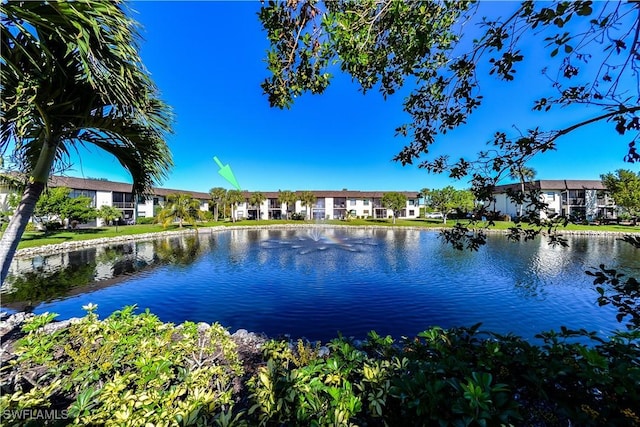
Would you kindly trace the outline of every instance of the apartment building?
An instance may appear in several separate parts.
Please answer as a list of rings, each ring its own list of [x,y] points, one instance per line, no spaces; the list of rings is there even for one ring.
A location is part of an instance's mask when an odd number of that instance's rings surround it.
[[[600,180],[537,180],[525,183],[525,190],[536,190],[540,192],[542,200],[548,204],[548,212],[588,220],[596,218],[615,218],[617,213],[615,202],[608,193],[606,188]],[[519,209],[519,205],[514,203],[507,195],[507,190],[516,191],[521,191],[521,183],[496,186],[495,191],[495,206],[492,202],[492,209],[507,215],[517,216]],[[546,217],[545,212],[540,212],[541,217]]]
[[[122,223],[134,223],[139,217],[153,217],[155,206],[162,206],[170,194],[186,194],[200,201],[201,210],[207,210],[210,197],[208,193],[158,188],[154,188],[148,197],[134,197],[132,191],[132,185],[127,183],[115,182],[102,179],[89,179],[60,176],[54,176],[49,179],[48,187],[66,187],[71,190],[70,197],[84,196],[90,198],[92,207],[99,208],[104,205],[115,207],[122,212]],[[0,189],[0,203],[3,210],[7,210],[6,201],[9,188]],[[89,223],[90,226],[102,226],[102,219],[97,219]]]
[[[393,215],[392,211],[382,206],[382,197],[385,192],[377,191],[364,191],[342,190],[340,191],[311,191],[317,199],[312,206],[306,206],[299,200],[290,206],[280,202],[278,192],[262,192],[266,199],[258,206],[249,203],[253,192],[243,191],[245,201],[238,205],[235,212],[237,219],[257,219],[259,214],[260,219],[283,219],[295,213],[318,220],[327,219],[344,219],[349,216],[355,217],[387,219]],[[204,211],[209,209],[210,197],[208,193],[162,188],[153,188],[148,196],[133,197],[131,184],[110,181],[102,179],[89,179],[59,176],[53,176],[49,182],[49,187],[66,187],[71,189],[71,197],[85,196],[91,198],[93,207],[98,208],[104,205],[111,206],[121,210],[124,223],[134,223],[139,218],[155,216],[156,210],[164,205],[168,196],[172,194],[186,194],[200,201],[200,209]],[[419,192],[403,192],[407,199],[406,206],[400,213],[400,218],[419,218]],[[0,202],[5,201],[8,189],[0,189]],[[102,226],[100,218],[88,225]]]
[[[365,191],[342,190],[338,191],[311,191],[317,199],[311,206],[305,206],[300,199],[290,206],[280,202],[278,192],[262,192],[266,199],[259,208],[246,202],[240,205],[236,211],[237,218],[244,218],[257,219],[259,210],[260,219],[283,219],[294,214],[302,214],[306,217],[318,220],[329,219],[344,219],[348,217],[377,218],[388,218],[393,215],[392,211],[382,206],[382,198],[385,192],[377,191]],[[400,218],[419,218],[419,194],[415,192],[401,191],[407,199],[405,208],[400,211]],[[253,192],[244,192],[245,200],[250,200]]]

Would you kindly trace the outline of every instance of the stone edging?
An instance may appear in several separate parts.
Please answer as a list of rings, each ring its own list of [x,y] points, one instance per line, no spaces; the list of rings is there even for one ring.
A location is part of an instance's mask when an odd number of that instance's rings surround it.
[[[79,249],[121,243],[137,241],[148,241],[160,238],[187,235],[211,233],[232,230],[282,229],[293,229],[314,227],[329,228],[374,229],[414,230],[432,232],[445,230],[445,227],[432,227],[428,228],[422,227],[382,225],[358,225],[308,224],[281,224],[253,226],[249,225],[237,226],[222,226],[206,227],[195,229],[157,232],[91,239],[53,244],[21,249],[16,252],[15,258],[27,258],[37,255],[42,255]],[[618,231],[576,230],[565,230],[560,233],[566,235],[613,236],[621,236],[629,233]],[[494,234],[506,234],[507,230],[485,229],[483,231]]]

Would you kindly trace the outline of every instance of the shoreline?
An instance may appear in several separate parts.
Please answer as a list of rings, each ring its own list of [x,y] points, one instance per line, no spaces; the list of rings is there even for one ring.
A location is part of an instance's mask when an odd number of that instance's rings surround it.
[[[195,229],[164,231],[148,233],[126,235],[115,237],[107,237],[82,240],[17,249],[14,258],[27,258],[39,255],[45,255],[65,251],[71,251],[91,247],[96,247],[120,243],[147,241],[168,237],[187,235],[214,233],[231,230],[292,229],[317,228],[333,228],[372,229],[387,229],[408,230],[430,232],[439,232],[449,228],[441,227],[429,227],[382,225],[355,225],[309,224],[299,224],[249,225],[203,227]],[[573,230],[564,230],[559,233],[565,235],[578,236],[613,237],[626,235],[631,233],[619,231]],[[507,234],[508,230],[504,229],[481,229],[488,234]],[[541,235],[547,235],[543,231]]]

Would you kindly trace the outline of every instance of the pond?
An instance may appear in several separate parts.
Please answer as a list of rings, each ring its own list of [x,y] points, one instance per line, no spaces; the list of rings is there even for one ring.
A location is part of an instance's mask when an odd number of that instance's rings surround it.
[[[510,242],[502,235],[492,235],[478,252],[457,251],[441,242],[438,232],[408,229],[314,228],[286,229],[236,229],[108,246],[15,260],[2,292],[2,311],[57,312],[60,320],[85,314],[80,307],[91,302],[98,305],[97,312],[102,318],[126,305],[137,304],[140,310],[148,308],[165,322],[219,322],[232,330],[242,328],[272,336],[286,335],[324,341],[335,337],[338,333],[363,339],[370,330],[396,337],[412,336],[431,326],[470,326],[481,321],[483,330],[516,334],[532,340],[536,333],[564,326],[599,331],[603,336],[623,326],[616,322],[614,308],[598,306],[592,278],[583,272],[602,263],[639,278],[640,262],[636,248],[613,237],[569,236],[569,247],[550,246],[545,239],[518,243]]]

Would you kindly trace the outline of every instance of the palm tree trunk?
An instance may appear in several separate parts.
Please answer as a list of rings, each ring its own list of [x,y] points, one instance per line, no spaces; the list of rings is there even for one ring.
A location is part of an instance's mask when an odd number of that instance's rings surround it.
[[[11,219],[0,241],[0,259],[2,262],[2,269],[0,275],[0,284],[2,284],[7,276],[12,260],[22,236],[33,213],[37,202],[44,189],[45,184],[41,182],[28,183],[20,203],[15,213]]]
[[[43,145],[36,164],[32,172],[30,180],[26,187],[19,205],[0,240],[0,261],[2,264],[0,272],[0,286],[7,276],[11,263],[23,234],[30,219],[35,209],[36,204],[46,185],[55,157],[57,147],[57,143],[51,143],[47,140]],[[48,127],[46,131],[48,137],[50,134]]]
[[[524,177],[521,173],[521,189],[523,197],[524,197],[525,187]],[[519,211],[518,216],[521,217],[522,217],[523,212],[523,208],[524,200],[523,201],[519,207]]]

